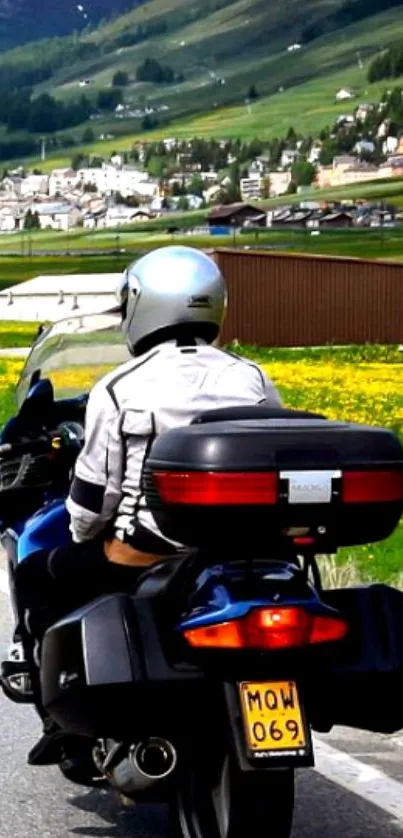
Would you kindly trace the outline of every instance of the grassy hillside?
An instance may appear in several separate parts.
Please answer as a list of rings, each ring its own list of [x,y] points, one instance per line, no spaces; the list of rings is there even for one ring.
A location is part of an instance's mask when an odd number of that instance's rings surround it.
[[[159,127],[146,136],[208,136],[273,137],[285,133],[290,125],[303,132],[316,133],[343,112],[350,112],[359,101],[377,101],[387,84],[367,84],[367,67],[378,51],[403,38],[403,5],[319,37],[294,52],[288,52],[287,47],[298,40],[304,27],[340,6],[339,0],[290,0],[286,3],[262,0],[181,0],[151,0],[113,21],[83,33],[26,46],[0,55],[0,73],[7,68],[43,68],[52,75],[35,87],[35,94],[49,92],[65,102],[78,97],[84,92],[78,85],[85,78],[91,82],[84,90],[86,96],[95,101],[99,90],[110,88],[115,71],[122,70],[128,74],[130,83],[122,89],[125,103],[132,108],[165,107],[158,113]],[[127,148],[141,133],[141,118],[116,119],[105,113],[90,124],[97,140],[85,150],[106,154],[116,148]],[[150,55],[184,76],[183,83],[155,84],[136,81],[136,68]],[[335,103],[335,92],[344,85],[353,86],[358,96],[351,103]],[[244,103],[251,83],[256,86],[261,98],[249,108]],[[50,165],[59,165],[71,159],[71,151],[49,155]],[[82,125],[67,132],[79,145],[86,125]],[[113,133],[112,141],[99,141],[99,135]],[[0,129],[0,144],[11,136]]]

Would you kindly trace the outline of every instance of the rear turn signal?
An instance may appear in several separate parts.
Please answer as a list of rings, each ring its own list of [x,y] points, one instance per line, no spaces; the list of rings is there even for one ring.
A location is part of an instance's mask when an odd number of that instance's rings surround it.
[[[294,607],[254,609],[242,618],[217,624],[184,630],[184,635],[191,646],[201,648],[242,649],[249,648],[275,650],[339,641],[345,637],[348,631],[348,625],[340,616],[318,615],[309,613],[302,608]]]

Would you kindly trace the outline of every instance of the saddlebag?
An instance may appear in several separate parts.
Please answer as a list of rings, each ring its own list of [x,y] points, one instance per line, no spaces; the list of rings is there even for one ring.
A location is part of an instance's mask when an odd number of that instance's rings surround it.
[[[319,731],[328,731],[333,726],[345,726],[387,734],[403,730],[403,593],[386,585],[377,584],[369,586],[323,592],[323,600],[341,612],[349,621],[352,629],[348,643],[343,644],[330,667],[322,666],[305,681],[305,697],[308,715],[314,728]]]
[[[122,594],[115,594],[100,598],[72,613],[49,629],[43,641],[41,668],[41,683],[43,704],[55,721],[68,731],[93,738],[109,736],[119,741],[131,734],[135,737],[137,728],[142,736],[149,731],[150,735],[172,735],[172,726],[183,725],[183,709],[188,703],[202,711],[204,701],[201,670],[183,663],[175,667],[171,666],[157,630],[153,598],[137,598]]]

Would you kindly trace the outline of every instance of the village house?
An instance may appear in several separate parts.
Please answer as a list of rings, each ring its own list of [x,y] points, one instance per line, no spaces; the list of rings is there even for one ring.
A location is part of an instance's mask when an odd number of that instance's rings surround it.
[[[210,228],[225,227],[240,228],[249,225],[266,227],[266,213],[259,209],[249,204],[243,203],[214,207],[207,216],[207,222]]]
[[[218,198],[221,192],[221,185],[217,184],[209,187],[203,191],[203,195],[204,199],[207,204],[214,203]]]
[[[134,167],[129,166],[125,166],[118,168],[112,165],[103,163],[102,167],[83,168],[78,171],[78,179],[83,189],[86,186],[91,186],[96,190],[99,195],[111,195],[118,193],[125,197],[133,196],[137,194],[143,197],[153,197],[158,191],[159,185],[157,180],[152,178],[146,173]]]
[[[357,142],[354,147],[354,151],[359,155],[368,154],[372,154],[375,150],[376,147],[374,141],[362,139]]]
[[[15,204],[6,205],[6,204],[0,207],[0,232],[6,233],[7,232],[13,232],[22,228],[23,226],[24,209],[21,205]]]
[[[394,155],[397,150],[399,145],[399,141],[397,137],[392,136],[388,136],[385,140],[382,145],[382,150],[384,155]]]
[[[322,148],[322,144],[316,144],[314,143],[311,148],[307,158],[308,162],[314,165],[319,161],[320,156]]]
[[[338,117],[336,121],[336,126],[341,127],[345,125],[354,125],[356,120],[354,114],[343,114]]]
[[[369,163],[359,161],[354,157],[354,163],[349,166],[343,166],[338,168],[333,166],[319,168],[315,179],[315,183],[318,188],[323,188],[346,185],[374,180],[387,176],[381,172],[381,168]]]
[[[83,219],[83,227],[90,230],[105,229],[106,225],[106,207],[103,207],[97,210],[88,210],[84,212]]]
[[[358,121],[364,122],[372,111],[374,110],[374,104],[362,103],[355,109],[355,116]]]
[[[56,169],[52,171],[49,180],[49,185],[48,189],[50,197],[62,196],[69,190],[70,190],[76,186],[78,179],[77,173],[72,168],[66,168],[62,169]]]
[[[377,138],[383,138],[387,137],[391,126],[391,121],[390,119],[386,119],[379,125],[377,133]]]
[[[316,218],[309,220],[307,226],[311,228],[326,229],[334,229],[351,228],[354,223],[353,216],[347,212],[339,211],[326,213]]]
[[[13,175],[7,175],[1,182],[0,189],[1,187],[1,192],[13,197],[21,196],[21,191],[23,179],[21,176]]]
[[[292,179],[292,175],[290,171],[271,171],[268,173],[268,177],[270,185],[270,196],[276,197],[282,195],[286,193],[291,183]]]
[[[342,88],[337,92],[335,97],[337,101],[347,101],[351,100],[355,98],[355,93],[349,88]]]
[[[22,180],[20,188],[20,194],[24,197],[30,197],[38,195],[42,195],[44,196],[49,194],[49,177],[45,175],[40,175],[30,174]]]
[[[300,153],[298,149],[285,149],[282,153],[281,157],[280,164],[282,168],[286,168],[293,165],[300,157]]]
[[[382,178],[400,177],[403,176],[403,155],[397,155],[397,156],[388,158],[386,162],[380,165],[379,170],[379,176]]]
[[[155,213],[151,212],[148,208],[142,207],[135,208],[122,205],[109,206],[105,215],[105,228],[112,228],[143,221],[147,221],[156,217]]]
[[[83,217],[83,213],[76,207],[72,205],[59,202],[33,203],[30,208],[32,212],[38,214],[40,229],[50,229],[60,231],[67,231],[75,227]]]
[[[251,175],[247,178],[241,178],[240,183],[240,193],[243,201],[247,201],[260,198],[262,196],[265,180],[259,173],[254,175]]]

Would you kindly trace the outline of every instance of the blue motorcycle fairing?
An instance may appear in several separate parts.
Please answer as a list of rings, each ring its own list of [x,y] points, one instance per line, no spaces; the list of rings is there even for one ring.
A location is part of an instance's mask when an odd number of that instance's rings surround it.
[[[69,527],[70,519],[66,508],[64,499],[56,499],[43,507],[25,522],[23,529],[18,539],[17,561],[20,563],[27,559],[30,555],[41,550],[50,550],[56,547],[62,547],[71,545],[72,539]]]
[[[315,589],[302,577],[298,590],[292,588],[279,598],[277,585],[271,590],[263,587],[262,594],[247,592],[242,585],[233,585],[237,578],[239,582],[239,571],[224,564],[220,564],[206,569],[199,575],[192,595],[189,601],[189,609],[177,627],[180,632],[244,618],[252,609],[267,608],[302,607],[311,614],[337,616],[337,612],[329,606],[324,605]],[[283,562],[272,562],[265,567],[261,567],[258,576],[260,582],[281,580],[281,575],[286,580],[287,570]],[[300,573],[299,569],[294,566],[288,573]]]

